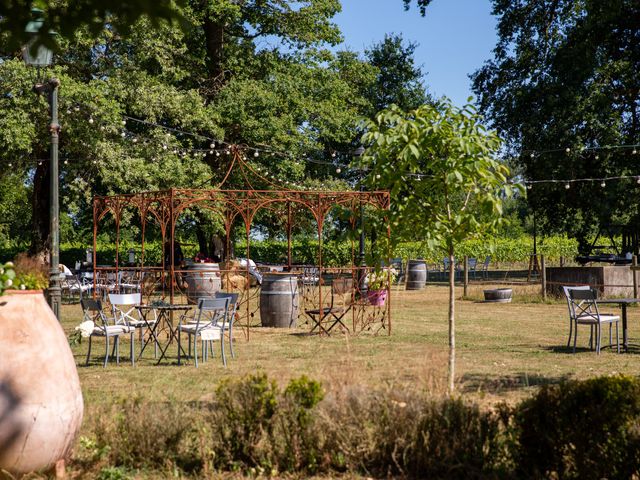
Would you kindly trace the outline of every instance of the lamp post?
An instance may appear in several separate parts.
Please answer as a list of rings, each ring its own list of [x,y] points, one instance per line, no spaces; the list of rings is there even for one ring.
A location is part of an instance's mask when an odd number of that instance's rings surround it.
[[[358,282],[360,294],[361,296],[365,296],[367,291],[366,276],[365,242],[364,219],[364,205],[360,197],[360,204],[359,227],[360,231],[359,246],[359,277]],[[354,160],[360,159],[364,153],[365,149],[360,145],[353,153]],[[364,192],[365,188],[361,177],[360,184],[360,192]]]
[[[34,91],[39,94],[47,94],[50,110],[50,163],[49,167],[50,179],[50,269],[48,295],[49,303],[56,317],[60,320],[59,311],[61,300],[60,276],[59,267],[59,203],[58,194],[59,190],[58,165],[58,150],[60,126],[58,122],[58,90],[61,82],[56,78],[52,78],[45,82],[41,82],[39,78],[34,86]],[[32,14],[34,19],[27,24],[25,31],[32,36],[32,40],[22,49],[25,64],[37,67],[39,76],[40,68],[52,65],[53,51],[44,45],[39,45],[34,55],[32,51],[32,44],[44,23],[41,10],[33,9]],[[50,31],[49,35],[56,35]]]

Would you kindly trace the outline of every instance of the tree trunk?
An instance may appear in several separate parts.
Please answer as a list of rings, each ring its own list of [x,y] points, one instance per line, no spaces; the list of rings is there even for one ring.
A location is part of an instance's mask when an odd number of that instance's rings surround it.
[[[49,192],[50,188],[49,173],[49,164],[45,162],[36,166],[33,182],[32,211],[32,238],[29,253],[32,256],[42,257],[48,261],[50,227],[49,216]]]
[[[453,251],[449,251],[449,322],[449,347],[448,370],[448,382],[449,392],[453,393],[455,389],[454,383],[455,375],[455,263]]]
[[[223,64],[224,25],[218,20],[208,16],[204,18],[203,27],[205,36],[207,56],[207,67],[209,74],[209,78],[213,86],[222,84]],[[207,93],[214,94],[216,89],[214,87],[214,91]]]

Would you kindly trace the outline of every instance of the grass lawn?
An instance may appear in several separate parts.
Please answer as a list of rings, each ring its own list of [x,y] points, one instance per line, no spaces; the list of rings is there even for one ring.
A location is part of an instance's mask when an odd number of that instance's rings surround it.
[[[257,328],[252,330],[249,343],[238,330],[235,359],[228,358],[228,368],[223,368],[219,356],[195,368],[192,362],[179,366],[175,364],[175,351],[170,351],[170,358],[159,366],[154,365],[152,348],[145,349],[145,357],[132,368],[127,357],[130,346],[125,341],[121,347],[121,363],[102,368],[101,362],[104,352],[103,340],[98,338],[94,344],[92,364],[85,368],[86,340],[73,348],[87,406],[116,398],[138,396],[154,400],[172,398],[181,401],[204,399],[211,395],[220,380],[263,372],[283,385],[291,378],[304,374],[323,383],[327,391],[353,385],[402,389],[406,388],[426,390],[437,395],[445,392],[447,367],[447,287],[429,286],[421,291],[393,290],[392,295],[392,334],[348,336],[337,333],[330,337],[304,334],[308,328],[294,330]],[[513,402],[530,394],[541,384],[619,373],[636,376],[640,374],[639,349],[630,348],[630,353],[620,354],[607,348],[598,356],[587,348],[588,328],[581,326],[576,355],[567,349],[568,321],[567,307],[563,299],[544,303],[536,299],[538,286],[514,287],[514,302],[509,304],[481,303],[482,289],[490,286],[471,286],[469,298],[456,301],[457,389],[465,397],[487,405],[502,400]],[[80,305],[63,305],[62,314],[63,325],[68,334],[81,320]],[[640,337],[640,308],[628,308],[630,343]],[[456,293],[459,299],[462,294],[461,287]]]

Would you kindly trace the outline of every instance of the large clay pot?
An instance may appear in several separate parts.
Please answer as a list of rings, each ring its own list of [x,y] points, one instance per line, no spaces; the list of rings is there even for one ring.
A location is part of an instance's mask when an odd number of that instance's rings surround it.
[[[76,365],[66,337],[58,321],[40,291],[11,291],[0,297],[0,470],[4,469],[17,474],[48,468],[67,456],[77,436],[83,418],[83,400]]]

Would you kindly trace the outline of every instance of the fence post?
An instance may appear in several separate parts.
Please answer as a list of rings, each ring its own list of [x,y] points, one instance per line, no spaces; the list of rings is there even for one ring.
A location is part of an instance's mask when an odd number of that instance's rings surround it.
[[[465,255],[464,258],[464,266],[463,287],[463,295],[466,299],[468,292],[468,279],[469,281],[468,274],[469,264],[467,255]]]
[[[635,268],[632,268],[631,271],[632,271],[633,285],[633,294],[634,298],[638,298],[638,287],[637,272]],[[637,267],[638,263],[637,255],[633,255],[632,258],[632,265],[633,267]]]
[[[547,290],[546,269],[545,255],[540,255],[541,271],[541,279],[542,297],[545,302],[547,299]]]

